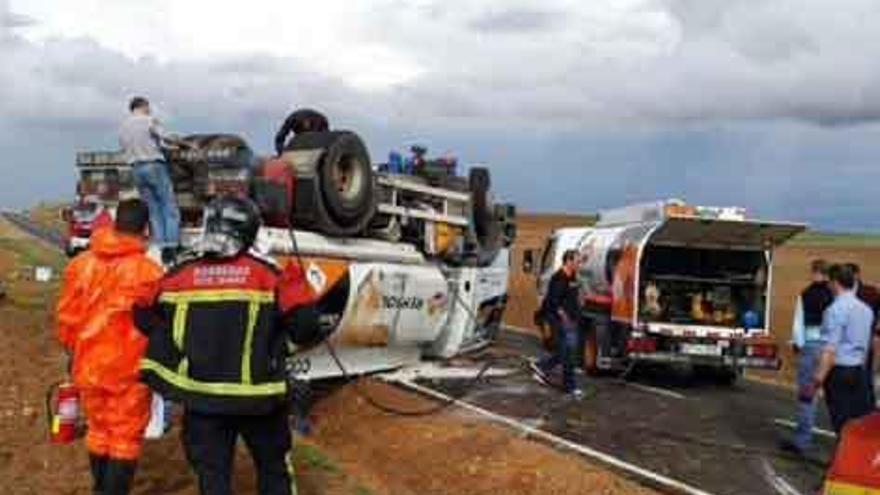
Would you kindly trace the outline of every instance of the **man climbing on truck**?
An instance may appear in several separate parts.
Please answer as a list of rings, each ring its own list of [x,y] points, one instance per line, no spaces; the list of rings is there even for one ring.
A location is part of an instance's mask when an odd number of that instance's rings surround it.
[[[577,280],[578,267],[581,261],[577,250],[568,250],[563,255],[563,266],[551,277],[547,293],[540,307],[541,316],[550,324],[553,331],[556,346],[552,355],[531,364],[535,378],[544,383],[550,385],[551,381],[549,377],[555,368],[562,366],[563,382],[563,390],[577,400],[584,394],[577,386],[574,370],[574,355],[577,350],[579,325],[579,307],[578,300],[579,288]]]
[[[152,115],[149,101],[143,97],[133,97],[129,104],[130,115],[123,121],[119,131],[119,141],[127,163],[132,166],[132,174],[139,196],[149,206],[152,241],[160,247],[163,263],[172,263],[179,247],[180,237],[180,214],[175,198],[173,184],[170,178],[163,147],[171,143],[180,144],[180,140],[165,131],[156,118]]]

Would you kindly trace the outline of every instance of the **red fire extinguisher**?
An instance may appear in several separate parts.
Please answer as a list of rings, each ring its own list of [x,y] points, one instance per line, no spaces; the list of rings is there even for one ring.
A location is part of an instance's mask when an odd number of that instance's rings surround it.
[[[71,382],[58,382],[49,387],[46,397],[46,405],[49,422],[50,442],[54,444],[65,444],[72,443],[78,436],[79,402],[79,393],[76,387]]]

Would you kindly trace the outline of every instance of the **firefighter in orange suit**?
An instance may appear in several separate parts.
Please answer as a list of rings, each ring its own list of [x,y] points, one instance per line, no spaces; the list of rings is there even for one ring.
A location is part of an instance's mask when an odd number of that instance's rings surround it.
[[[149,214],[145,203],[136,199],[121,202],[118,206],[115,225],[102,227],[93,233],[89,249],[74,258],[66,268],[61,294],[57,306],[57,326],[59,339],[72,356],[72,375],[74,383],[80,391],[88,427],[86,440],[94,483],[94,493],[107,495],[128,494],[132,484],[137,460],[140,454],[145,430],[150,418],[151,393],[148,387],[139,382],[139,365],[146,348],[147,341],[134,325],[133,310],[136,303],[145,304],[162,275],[161,267],[146,256],[146,239]]]
[[[314,296],[298,263],[290,263],[284,272],[273,261],[251,250],[260,225],[259,212],[253,202],[245,198],[221,197],[211,202],[205,210],[204,235],[197,245],[198,257],[178,265],[163,277],[153,305],[136,311],[137,326],[149,336],[148,350],[142,363],[143,379],[163,396],[184,404],[182,439],[187,457],[198,477],[202,495],[230,495],[231,475],[236,440],[240,435],[254,458],[260,495],[290,495],[296,492],[292,470],[288,388],[285,361],[289,342],[308,346],[322,338],[312,301]]]

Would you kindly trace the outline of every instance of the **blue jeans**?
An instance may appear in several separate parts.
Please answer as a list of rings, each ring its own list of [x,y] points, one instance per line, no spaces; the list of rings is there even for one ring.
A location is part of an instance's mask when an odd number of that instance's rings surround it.
[[[551,326],[555,334],[556,348],[555,352],[551,355],[541,360],[537,364],[544,372],[548,374],[554,370],[557,366],[562,365],[563,377],[563,388],[566,393],[573,391],[576,387],[574,371],[574,356],[576,351],[578,340],[578,330],[576,325],[565,326],[560,318],[554,316],[548,318],[548,322]]]
[[[160,161],[151,161],[147,162],[136,162],[133,167],[133,179],[141,199],[147,203],[150,214],[151,235],[153,242],[161,247],[173,247],[179,245],[180,229],[180,215],[166,163]]]
[[[815,398],[809,401],[798,401],[798,407],[796,421],[796,427],[793,442],[798,448],[805,449],[811,447],[816,405]],[[822,343],[814,341],[807,341],[803,347],[798,357],[797,384],[800,389],[812,383],[822,349]]]

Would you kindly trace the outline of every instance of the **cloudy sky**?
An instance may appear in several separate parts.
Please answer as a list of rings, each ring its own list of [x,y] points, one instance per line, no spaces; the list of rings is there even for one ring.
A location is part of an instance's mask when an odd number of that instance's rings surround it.
[[[530,0],[252,0],[245,2],[146,0],[0,0],[0,178],[0,206],[25,206],[39,200],[70,197],[74,185],[73,156],[76,149],[112,147],[129,96],[147,94],[167,124],[179,132],[233,131],[245,135],[257,150],[268,151],[274,128],[289,110],[302,104],[325,110],[335,126],[358,130],[368,141],[374,160],[381,160],[391,148],[422,141],[438,153],[454,151],[467,163],[490,163],[495,190],[527,210],[578,212],[671,196],[705,204],[742,204],[761,217],[806,221],[825,230],[880,230],[880,214],[876,214],[880,176],[880,3],[875,0]]]

